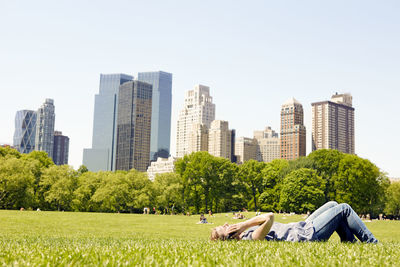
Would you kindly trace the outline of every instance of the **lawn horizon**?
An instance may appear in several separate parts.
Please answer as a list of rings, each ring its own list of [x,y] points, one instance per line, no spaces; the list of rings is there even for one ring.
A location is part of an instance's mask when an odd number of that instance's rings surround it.
[[[1,231],[0,244],[2,248],[0,255],[0,264],[62,265],[81,264],[97,265],[101,264],[120,265],[204,265],[208,266],[219,265],[259,265],[272,264],[280,266],[289,265],[355,265],[363,264],[376,266],[381,265],[398,265],[400,258],[397,252],[400,248],[400,221],[376,221],[366,222],[367,226],[381,242],[377,245],[356,243],[352,244],[340,243],[336,235],[326,242],[293,243],[289,242],[236,242],[213,242],[209,240],[210,231],[214,227],[226,222],[233,223],[240,221],[232,219],[231,213],[220,213],[210,217],[206,215],[208,221],[214,224],[196,224],[199,219],[198,215],[187,216],[179,215],[145,215],[141,214],[41,211],[28,211],[0,210],[0,227]],[[289,222],[302,220],[304,216],[276,214],[276,220],[280,222]],[[254,216],[255,212],[243,213],[248,217]]]

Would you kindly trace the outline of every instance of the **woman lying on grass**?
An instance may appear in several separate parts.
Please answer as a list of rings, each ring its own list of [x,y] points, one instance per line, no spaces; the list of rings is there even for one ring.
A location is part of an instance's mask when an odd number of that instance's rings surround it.
[[[274,222],[274,215],[271,213],[257,216],[243,222],[231,225],[227,224],[214,228],[211,234],[211,240],[225,240],[234,239],[239,240],[298,241],[327,241],[336,230],[342,242],[356,242],[355,235],[361,242],[374,243],[379,242],[368,229],[351,207],[346,203],[340,204],[332,201],[325,204],[313,213],[304,221],[286,224]]]

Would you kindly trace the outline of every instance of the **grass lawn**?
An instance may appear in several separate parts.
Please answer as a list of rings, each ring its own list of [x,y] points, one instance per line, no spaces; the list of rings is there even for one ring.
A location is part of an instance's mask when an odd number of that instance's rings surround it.
[[[332,237],[328,242],[317,242],[301,243],[260,241],[256,242],[209,242],[210,229],[225,222],[235,223],[230,214],[218,214],[212,218],[206,218],[215,224],[197,225],[199,216],[185,216],[85,213],[59,212],[13,211],[0,210],[0,265],[146,265],[176,265],[211,266],[215,265],[236,266],[251,265],[294,266],[298,265],[327,266],[349,265],[358,266],[400,266],[400,221],[374,221],[365,223],[380,241],[379,245],[367,244],[341,244],[337,236]],[[276,221],[287,222],[303,220],[301,216],[286,216],[276,215]],[[244,213],[248,217],[252,217],[255,213]]]

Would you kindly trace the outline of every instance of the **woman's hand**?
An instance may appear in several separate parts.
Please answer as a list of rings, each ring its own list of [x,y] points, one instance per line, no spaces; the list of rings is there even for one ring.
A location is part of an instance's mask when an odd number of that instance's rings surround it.
[[[232,238],[235,238],[239,236],[242,232],[246,230],[247,227],[245,226],[244,222],[239,223],[233,224],[228,227],[226,231],[228,237],[231,233],[232,235],[233,233]]]

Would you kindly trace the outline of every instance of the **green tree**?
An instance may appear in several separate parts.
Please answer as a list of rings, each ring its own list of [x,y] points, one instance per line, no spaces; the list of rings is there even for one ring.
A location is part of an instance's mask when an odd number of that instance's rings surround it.
[[[72,204],[71,205],[73,210],[80,211],[88,211],[86,212],[100,211],[99,205],[91,199],[96,191],[99,187],[108,177],[109,172],[98,171],[100,172],[85,172],[78,177],[78,182],[77,189],[74,191],[73,196]]]
[[[301,157],[300,157],[294,160],[289,160],[287,165],[286,168],[282,169],[282,176],[284,177],[289,174],[293,171],[302,168],[314,169],[314,165],[312,160],[307,157],[303,157],[305,156]]]
[[[21,156],[25,159],[30,160],[37,160],[40,168],[48,168],[55,165],[54,164],[54,163],[50,157],[48,157],[47,153],[43,151],[33,151],[28,154],[24,154]]]
[[[266,164],[265,168],[262,171],[263,180],[262,183],[264,188],[262,193],[259,198],[260,206],[262,210],[270,211],[274,211],[276,212],[280,210],[280,204],[279,206],[280,198],[280,193],[284,176],[284,171],[288,168],[289,164],[287,160],[283,159],[276,159]]]
[[[239,167],[239,171],[238,175],[242,180],[246,186],[247,190],[250,194],[252,197],[252,201],[249,202],[254,204],[254,210],[258,210],[257,203],[257,198],[261,192],[262,184],[262,180],[263,176],[262,171],[265,166],[265,162],[259,162],[255,160],[249,160],[244,163]]]
[[[85,173],[89,171],[87,167],[85,165],[81,165],[78,169],[77,171],[80,175],[81,174]]]
[[[175,173],[179,175],[181,182],[182,186],[180,194],[183,207],[183,210],[189,211],[189,206],[190,208],[188,196],[190,180],[187,176],[184,176],[185,171],[187,166],[189,162],[189,158],[186,154],[183,158],[180,158],[175,161],[174,165]]]
[[[129,186],[125,178],[126,171],[117,171],[115,172],[104,172],[106,178],[101,180],[101,183],[96,190],[91,198],[91,200],[99,206],[100,211],[105,212],[109,212],[124,211],[126,200],[126,198],[129,193]]]
[[[359,213],[367,213],[376,214],[382,211],[384,200],[386,187],[389,185],[388,180],[373,163],[366,159],[359,158],[358,156],[354,155],[345,154],[339,164],[337,175],[332,179],[335,193],[335,197],[338,202],[345,202],[349,204]]]
[[[385,213],[389,215],[400,216],[400,182],[392,182],[388,188],[387,189],[387,200],[385,208]]]
[[[199,213],[201,208],[205,208],[207,211],[210,207],[210,199],[213,193],[218,177],[216,162],[216,158],[210,155],[208,152],[202,151],[186,155],[175,163],[177,173],[181,176],[183,183],[183,198],[186,206],[194,206],[195,211]]]
[[[313,211],[324,203],[325,196],[324,198],[325,181],[319,176],[315,170],[303,168],[293,171],[288,175],[284,178],[280,196],[280,204],[283,210],[289,212],[304,213],[308,211]]]
[[[315,151],[314,151],[307,156],[313,163],[313,168],[317,171],[318,175],[322,177],[325,180],[326,184],[325,197],[325,201],[334,200],[335,198],[335,190],[333,186],[333,180],[332,182],[333,177],[337,176],[340,161],[344,156],[345,154],[337,150],[331,149],[320,149]]]
[[[45,170],[51,166],[54,166],[52,159],[48,157],[47,153],[42,151],[33,151],[28,154],[22,154],[22,159],[32,163],[31,168],[33,174],[35,178],[34,187],[35,202],[33,203],[34,208],[40,207],[40,208],[45,210],[52,209],[51,205],[45,199],[44,194],[45,190],[41,187],[40,182],[42,175]]]
[[[171,207],[173,204],[177,210],[182,210],[183,205],[181,196],[182,188],[183,187],[181,177],[176,173],[164,173],[160,174],[157,174],[153,183],[152,188],[154,196],[154,205],[158,208],[162,210]]]
[[[44,170],[40,184],[45,191],[44,193],[45,201],[51,204],[53,209],[56,207],[58,211],[59,210],[70,210],[74,191],[77,187],[77,172],[71,167],[67,165],[58,166],[54,165]]]
[[[21,156],[21,154],[15,149],[8,147],[0,147],[0,158],[12,157],[13,158],[20,158]]]
[[[22,207],[31,207],[34,199],[34,176],[31,170],[32,166],[31,162],[19,159],[16,157],[9,157],[0,158],[0,208],[7,209],[18,209]]]
[[[127,207],[129,210],[133,210],[133,208],[142,208],[150,204],[150,200],[149,196],[150,192],[151,181],[149,180],[146,172],[140,172],[133,169],[127,173],[126,177],[129,182],[130,188],[129,187],[130,193],[128,196]]]
[[[217,176],[212,187],[211,193],[210,197],[211,197],[212,208],[214,212],[228,211],[235,210],[239,210],[246,206],[246,199],[243,193],[246,189],[243,183],[239,178],[237,174],[239,168],[235,163],[231,163],[229,159],[218,157],[214,157],[213,171]]]
[[[150,181],[147,177],[147,173],[142,173],[133,169],[128,172],[125,171],[107,172],[107,178],[103,180],[91,198],[92,201],[98,204],[101,211],[112,212],[120,211],[123,212],[132,212],[137,211],[141,208],[150,204],[149,199],[149,188]]]

